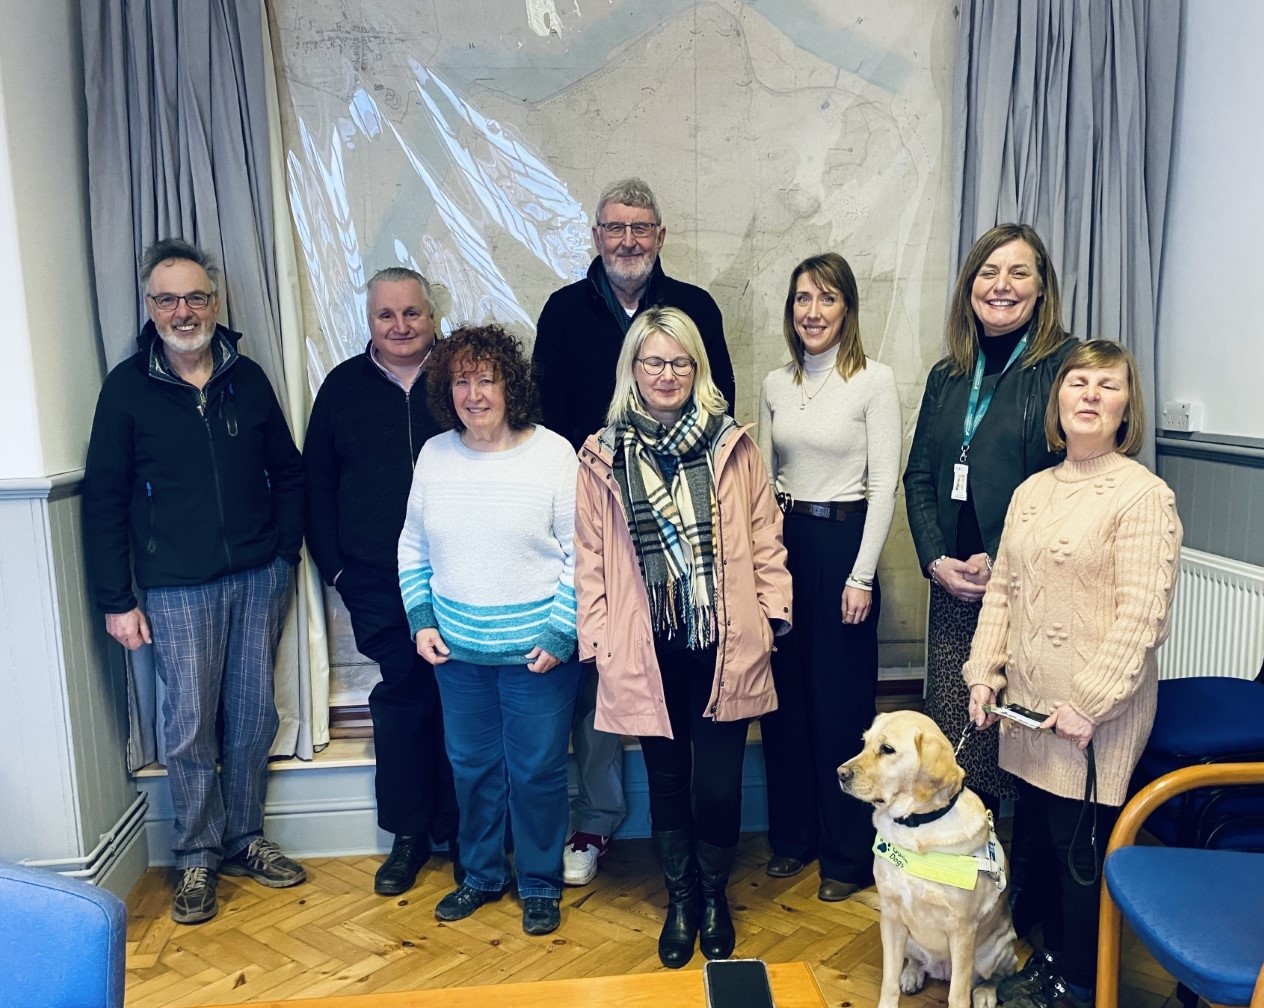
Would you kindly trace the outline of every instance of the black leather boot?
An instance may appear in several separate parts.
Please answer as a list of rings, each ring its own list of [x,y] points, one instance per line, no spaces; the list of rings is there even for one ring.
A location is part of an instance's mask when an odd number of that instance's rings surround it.
[[[698,840],[694,846],[698,865],[702,907],[699,928],[699,947],[708,960],[731,958],[736,942],[735,930],[727,900],[726,889],[736,852],[736,845],[720,848]]]
[[[694,952],[699,922],[698,871],[694,857],[692,836],[687,830],[656,831],[652,835],[655,852],[664,875],[669,901],[664,925],[658,943],[660,961],[669,968],[681,968],[690,961]]]

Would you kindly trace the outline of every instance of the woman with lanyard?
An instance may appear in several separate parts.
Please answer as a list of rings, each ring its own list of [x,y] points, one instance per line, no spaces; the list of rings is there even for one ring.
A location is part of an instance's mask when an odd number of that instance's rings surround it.
[[[840,901],[873,879],[871,809],[845,795],[838,786],[837,766],[853,754],[857,740],[874,717],[879,663],[877,629],[882,596],[875,569],[892,521],[899,476],[902,425],[897,387],[892,368],[865,355],[859,328],[859,292],[853,271],[842,256],[831,252],[805,259],[792,272],[783,312],[783,333],[792,361],[767,375],[761,390],[759,445],[785,509],[784,535],[798,601],[795,624],[772,657],[779,708],[761,719],[772,854],[765,871],[776,878],[796,875],[815,856],[820,866],[819,900]]]
[[[946,324],[947,356],[932,367],[926,384],[904,480],[908,517],[920,566],[930,581],[925,710],[954,742],[968,729],[968,694],[960,674],[967,658],[1011,495],[1023,479],[1056,463],[1058,457],[1048,446],[1043,427],[1045,408],[1056,372],[1077,342],[1063,330],[1057,274],[1040,237],[1026,224],[1002,224],[986,232],[971,249],[957,278]],[[1018,797],[1013,778],[998,767],[995,731],[969,739],[958,756],[970,786],[997,813],[1001,800]],[[1014,864],[1011,906],[1024,887],[1022,864]]]

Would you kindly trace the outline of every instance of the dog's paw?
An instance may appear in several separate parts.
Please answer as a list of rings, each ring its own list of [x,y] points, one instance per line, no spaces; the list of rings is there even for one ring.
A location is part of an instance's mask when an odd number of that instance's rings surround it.
[[[981,983],[973,989],[971,997],[972,1003],[972,1008],[997,1008],[998,1003],[997,988],[997,982],[989,980]]]
[[[906,959],[900,975],[900,990],[905,994],[915,994],[923,988],[926,977],[926,972],[922,964],[911,959]],[[996,1008],[994,1003],[986,1008]]]

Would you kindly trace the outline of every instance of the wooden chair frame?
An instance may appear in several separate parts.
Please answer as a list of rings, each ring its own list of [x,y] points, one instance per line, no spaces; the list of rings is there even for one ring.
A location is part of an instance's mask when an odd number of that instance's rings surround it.
[[[1258,784],[1264,781],[1264,762],[1195,765],[1179,769],[1156,779],[1138,792],[1125,806],[1110,837],[1106,852],[1107,856],[1118,848],[1134,844],[1138,833],[1151,812],[1167,801],[1194,788],[1225,785]],[[1096,1008],[1117,1008],[1121,933],[1121,914],[1103,877],[1101,892],[1099,945],[1097,971]],[[1264,1008],[1264,966],[1261,966],[1248,1008]]]

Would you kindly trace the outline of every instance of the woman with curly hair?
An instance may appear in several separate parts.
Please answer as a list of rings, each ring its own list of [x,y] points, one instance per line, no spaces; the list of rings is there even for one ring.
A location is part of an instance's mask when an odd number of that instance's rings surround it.
[[[443,708],[447,750],[453,770],[460,815],[459,844],[465,880],[436,905],[436,917],[443,921],[461,920],[504,893],[512,877],[504,848],[507,816],[513,819],[514,867],[527,935],[548,934],[560,925],[562,850],[567,828],[567,743],[579,678],[576,648],[573,538],[577,460],[567,440],[535,423],[538,399],[521,343],[497,326],[463,327],[435,346],[426,375],[431,412],[449,430],[427,441],[418,458],[399,547],[399,584],[419,655],[434,666]]]

